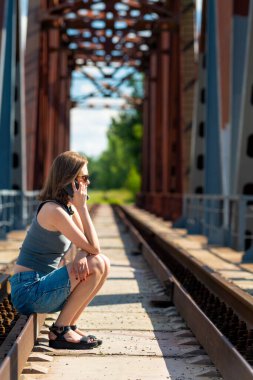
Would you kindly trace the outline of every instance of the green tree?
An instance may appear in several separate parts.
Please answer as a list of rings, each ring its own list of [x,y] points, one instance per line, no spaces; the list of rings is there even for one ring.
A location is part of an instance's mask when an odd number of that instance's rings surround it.
[[[132,191],[135,192],[139,190],[140,180],[141,152],[142,128],[139,111],[123,112],[116,118],[113,119],[108,131],[108,149],[102,154],[100,159],[103,169],[107,168],[109,170],[110,178],[105,178],[104,174],[100,172],[101,179],[103,179],[103,185],[107,188],[113,187],[114,188],[129,187],[130,185]],[[131,173],[133,177],[130,182]]]
[[[123,110],[117,117],[112,119],[107,133],[108,145],[107,149],[96,159],[88,157],[89,161],[89,171],[92,175],[91,188],[102,189],[106,190],[111,189],[127,188],[134,194],[139,191],[141,180],[141,144],[143,131],[141,117],[141,113],[139,109]],[[129,82],[132,89],[133,98],[140,98],[142,95],[142,90],[141,81],[137,82]]]

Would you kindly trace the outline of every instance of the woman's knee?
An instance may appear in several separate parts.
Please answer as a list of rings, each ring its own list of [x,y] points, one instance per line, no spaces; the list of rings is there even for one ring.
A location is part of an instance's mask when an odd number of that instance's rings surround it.
[[[107,274],[108,275],[110,268],[110,261],[108,257],[103,254],[99,254],[98,256],[104,261],[105,266],[105,270]]]
[[[98,255],[89,256],[88,259],[88,265],[91,272],[95,272],[101,275],[108,274],[110,266],[110,263],[108,258],[102,254],[98,254]]]
[[[104,273],[105,269],[105,265],[104,261],[100,258],[98,256],[100,255],[93,255],[87,257],[89,270],[90,273],[94,273],[102,276]]]

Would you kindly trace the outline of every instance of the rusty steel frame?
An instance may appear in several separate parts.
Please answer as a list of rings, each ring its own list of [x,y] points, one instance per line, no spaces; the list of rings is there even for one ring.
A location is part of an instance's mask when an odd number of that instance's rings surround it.
[[[40,16],[40,20],[43,30],[49,30],[56,29],[60,31],[61,38],[60,47],[66,49],[70,52],[72,61],[75,67],[77,58],[83,57],[85,61],[90,60],[95,65],[102,62],[106,64],[115,62],[119,65],[134,65],[134,60],[136,65],[142,67],[142,62],[148,56],[148,52],[139,48],[143,44],[150,46],[155,41],[156,35],[161,29],[172,30],[177,27],[179,20],[178,16],[169,11],[168,6],[166,2],[138,1],[122,1],[120,5],[119,1],[110,0],[99,4],[93,1],[80,2],[60,4],[56,6],[45,7]],[[139,33],[145,31],[151,31],[151,38]],[[103,4],[104,10],[96,10],[96,6]],[[68,33],[70,29],[77,31],[75,36]],[[69,47],[71,43],[77,45],[73,48]],[[132,13],[138,11],[138,17]],[[94,22],[102,24],[94,26]],[[103,50],[105,56],[100,56]],[[129,42],[132,46],[128,46]]]
[[[27,189],[29,190],[41,188],[48,174],[49,169],[55,156],[69,148],[70,135],[69,116],[71,106],[70,91],[71,72],[70,67],[71,62],[70,57],[70,52],[62,48],[59,43],[61,34],[59,30],[45,30],[41,28],[41,24],[39,18],[40,13],[47,9],[48,3],[46,0],[29,2],[28,11],[28,20],[27,41],[25,55],[25,73],[26,91],[25,95],[26,109],[27,171]]]
[[[15,339],[20,330],[21,332],[16,339],[12,344],[11,348],[3,361],[0,366],[0,378],[6,380],[17,380],[22,372],[22,371],[36,341],[40,330],[44,322],[45,318],[45,314],[32,314],[28,320],[21,317],[17,322],[13,329],[11,330],[10,337],[8,336],[6,340]]]
[[[72,71],[85,68],[87,64],[97,67],[104,83],[100,84],[95,78],[90,78],[104,98],[113,94],[124,99],[131,106],[142,107],[142,98],[138,99],[126,95],[119,89],[125,80],[125,76],[114,86],[110,81],[115,78],[120,67],[129,67],[142,72],[146,71],[150,55],[157,56],[158,65],[163,65],[170,53],[169,49],[164,49],[161,34],[169,33],[172,39],[177,36],[181,20],[186,11],[184,6],[173,10],[172,2],[147,0],[138,1],[122,0],[120,7],[118,1],[112,0],[101,3],[105,9],[95,9],[99,4],[95,1],[78,1],[71,3],[64,1],[55,2],[45,0],[29,2],[28,15],[28,37],[26,55],[26,80],[29,84],[26,90],[27,160],[27,189],[34,189],[41,188],[48,174],[49,168],[55,156],[65,150],[69,149],[69,109],[79,103],[77,99],[70,100],[70,80]],[[159,181],[159,172],[167,173],[169,166],[161,169],[160,158],[165,147],[161,151],[160,146],[164,136],[165,120],[160,127],[161,117],[159,111],[167,107],[164,101],[160,103],[153,101],[153,106],[156,110],[156,115],[149,133],[157,135],[152,156],[159,155],[154,162],[154,169],[158,174],[149,175],[149,179],[155,176],[154,198],[149,194],[154,202],[153,207],[154,212],[160,212],[165,208],[157,206],[161,189]],[[160,97],[163,83],[163,76],[158,69],[158,84],[152,84],[156,89],[153,97]],[[109,66],[114,67],[114,71],[109,77],[103,69]],[[179,58],[173,53],[170,60],[175,60],[175,68]],[[181,168],[178,172],[178,179],[181,183]],[[175,97],[172,102],[171,110],[177,102]],[[177,0],[177,4],[184,2],[189,2],[189,0]],[[144,206],[149,203],[144,195]],[[166,195],[171,191],[167,188]],[[170,75],[174,75],[173,68]],[[144,193],[149,192],[144,188]],[[143,33],[149,31],[149,35]],[[182,111],[178,108],[177,113]],[[181,77],[177,74],[176,78]]]
[[[149,65],[144,67],[146,83],[143,109],[144,113],[144,134],[142,152],[142,165],[143,179],[141,191],[137,197],[137,205],[161,217],[175,221],[182,215],[182,194],[188,190],[189,180],[191,126],[193,110],[193,90],[195,82],[195,68],[193,47],[194,43],[193,22],[194,2],[186,0],[176,0],[167,3],[169,12],[175,17],[179,14],[179,21],[177,27],[173,29],[165,29],[161,28],[155,42],[150,50]]]
[[[27,91],[29,102],[27,102],[27,143],[28,189],[41,188],[48,174],[49,168],[55,156],[69,147],[69,112],[71,107],[77,105],[82,99],[69,99],[71,72],[83,70],[83,75],[94,84],[101,97],[116,96],[121,97],[130,106],[141,108],[144,115],[143,159],[142,164],[143,179],[142,188],[137,200],[138,205],[160,216],[174,220],[180,217],[182,209],[182,194],[187,191],[188,181],[184,179],[189,167],[189,142],[190,128],[186,129],[186,124],[190,124],[194,62],[193,51],[193,25],[194,3],[190,0],[161,1],[145,0],[141,1],[127,0],[121,1],[111,0],[99,3],[93,0],[72,2],[62,1],[57,2],[42,0],[36,0],[33,5],[29,4],[28,29],[27,62],[26,77],[34,80]],[[125,95],[121,87],[128,75],[118,80],[116,87],[113,83],[120,67],[130,67],[143,73],[145,77],[144,99]],[[87,65],[97,67],[101,80],[84,71]],[[105,70],[108,66],[115,68],[109,76]],[[32,72],[28,57],[33,59]],[[35,72],[39,74],[39,78],[34,78]]]
[[[207,317],[183,287],[144,239],[140,232],[143,231],[154,239],[156,239],[156,235],[150,228],[134,218],[127,210],[127,208],[120,206],[115,206],[114,209],[121,221],[126,225],[129,232],[152,269],[166,288],[170,285],[171,298],[177,309],[185,320],[190,328],[213,362],[216,367],[225,379],[234,380],[242,379],[249,380],[253,379],[253,368],[240,354],[230,342]],[[252,298],[236,287],[224,280],[217,274],[202,265],[184,252],[166,241],[162,243],[178,261],[190,268],[193,273],[202,280],[204,284],[231,306],[252,328],[253,325],[253,307]],[[164,240],[160,237],[160,241]]]

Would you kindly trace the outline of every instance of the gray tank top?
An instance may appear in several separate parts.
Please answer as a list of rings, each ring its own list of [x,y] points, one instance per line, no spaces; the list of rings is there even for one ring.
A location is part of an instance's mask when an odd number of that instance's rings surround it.
[[[71,214],[66,206],[54,200],[49,200],[41,203],[38,208],[24,241],[21,247],[19,256],[17,260],[17,264],[33,269],[35,271],[46,274],[49,273],[58,267],[61,258],[68,250],[71,244],[71,242],[64,235],[57,231],[50,231],[40,226],[37,220],[37,214],[45,203],[50,202],[56,203],[63,207],[68,214]]]

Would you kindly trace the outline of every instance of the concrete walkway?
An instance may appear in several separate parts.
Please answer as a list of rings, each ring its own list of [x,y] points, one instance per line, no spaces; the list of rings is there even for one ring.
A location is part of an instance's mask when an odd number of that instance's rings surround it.
[[[79,321],[79,327],[86,332],[103,339],[103,346],[92,350],[80,351],[52,350],[48,347],[47,330],[43,330],[38,343],[22,376],[23,379],[64,380],[110,380],[160,380],[169,379],[178,380],[209,379],[217,379],[217,372],[205,354],[184,324],[174,307],[164,308],[153,307],[150,302],[152,298],[164,293],[162,288],[154,276],[141,255],[134,255],[135,248],[123,226],[119,226],[115,221],[112,210],[109,206],[101,206],[98,210],[94,220],[101,244],[102,252],[111,259],[111,271],[108,280],[93,301],[83,313]],[[50,314],[46,320],[46,326],[51,325],[57,314]],[[206,364],[193,364],[198,361],[199,354]],[[40,359],[38,351],[43,352],[47,356]],[[34,374],[40,364],[41,374]],[[50,360],[45,362],[33,363],[36,360]]]

